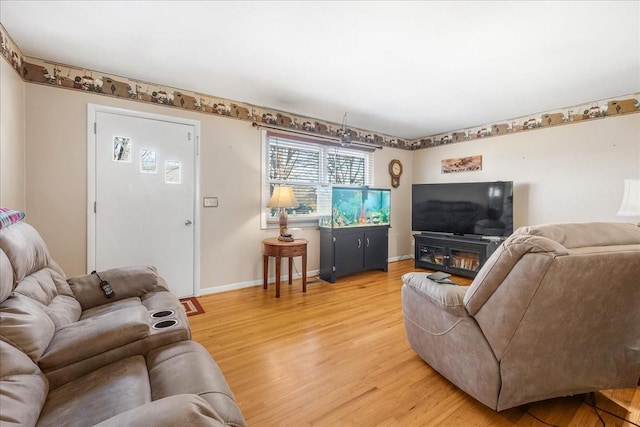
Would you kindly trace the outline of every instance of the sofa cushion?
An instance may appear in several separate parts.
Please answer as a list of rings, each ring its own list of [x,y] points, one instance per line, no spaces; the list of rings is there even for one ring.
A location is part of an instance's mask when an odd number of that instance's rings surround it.
[[[105,314],[124,309],[141,306],[141,299],[137,297],[128,298],[97,306],[84,310],[81,315],[81,320],[101,316]]]
[[[148,368],[153,400],[157,400],[169,396],[179,394],[196,394],[205,399],[228,425],[246,425],[243,417],[232,393],[220,369],[204,347],[193,341],[183,341],[153,350],[146,357]]]
[[[61,295],[54,298],[48,306],[43,307],[43,309],[53,321],[57,330],[74,323],[79,320],[81,310],[77,301],[72,297]]]
[[[55,262],[51,262],[48,266],[32,273],[22,279],[16,286],[16,291],[39,301],[47,306],[51,299],[58,295],[63,295],[73,297],[75,296],[66,280],[64,273]]]
[[[7,425],[11,424],[28,426],[35,425],[48,393],[48,382],[36,364],[23,352],[4,341],[0,341],[0,425]]]
[[[106,420],[120,413],[133,409],[150,402],[151,394],[145,361],[142,356],[134,356],[113,363],[101,368],[49,392],[47,399],[38,422],[38,426],[89,426]]]
[[[76,301],[71,290],[64,277],[57,271],[51,268],[47,267],[30,274],[22,279],[16,286],[14,292],[24,295],[42,304],[44,310],[51,318],[54,322],[57,329],[72,323],[79,319],[81,312],[80,304]]]
[[[205,400],[194,394],[180,394],[161,399],[119,414],[95,426],[100,427],[143,426],[181,426],[198,427],[205,426],[218,427],[229,426],[218,415]]]
[[[0,303],[9,297],[9,296],[13,290],[14,284],[12,267],[9,260],[4,251],[0,248]]]
[[[79,302],[83,310],[100,305],[131,297],[138,297],[156,289],[158,281],[156,268],[151,266],[132,266],[112,269],[92,274],[70,278],[68,280],[75,297]],[[101,279],[107,281],[115,293],[115,297],[111,299],[107,298],[100,287]]]
[[[14,274],[14,282],[19,283],[23,278],[32,273],[46,267],[50,264],[51,259],[46,245],[36,230],[28,224],[23,222],[19,222],[1,231],[0,236],[0,248],[5,252],[11,263]]]
[[[27,297],[18,294],[14,294],[0,304],[0,335],[3,340],[10,343],[27,354],[34,362],[38,361],[49,345],[55,331],[55,327],[54,323],[48,315],[44,312],[39,304]]]
[[[119,348],[127,344],[141,340],[149,335],[149,315],[145,307],[139,306],[82,320],[74,323],[57,331],[53,337],[49,346],[39,361],[40,366],[45,372],[69,365],[108,351]]]

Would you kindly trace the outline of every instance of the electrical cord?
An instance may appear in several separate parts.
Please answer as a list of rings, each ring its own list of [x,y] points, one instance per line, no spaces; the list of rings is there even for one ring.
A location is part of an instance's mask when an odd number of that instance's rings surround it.
[[[561,427],[556,425],[548,423],[545,421],[539,418],[532,413],[528,410],[527,410],[526,414],[532,417],[542,424],[553,427]]]
[[[640,427],[640,424],[618,415],[596,405],[595,392],[590,392],[588,396],[583,399],[583,403],[591,407],[597,416],[598,416],[599,420],[603,427],[606,427],[606,423],[602,417],[599,411],[606,413],[619,419],[634,426]],[[541,419],[532,413],[528,409],[526,414],[537,420],[539,422],[547,426],[554,427],[561,427],[556,425],[549,423]]]
[[[293,267],[296,273],[297,278],[298,277],[301,277],[301,275],[297,268],[296,263],[295,265],[295,260],[293,263]]]
[[[595,393],[591,392],[589,395],[591,401],[588,401],[586,397],[584,400],[584,403],[592,407],[594,411],[598,416],[603,426],[607,426],[598,411],[599,410],[617,418],[632,425],[640,427],[640,424],[634,422],[630,420],[607,410],[596,405],[595,397]]]
[[[583,402],[589,406],[591,406],[594,411],[598,417],[603,427],[606,427],[606,424],[602,417],[598,411],[598,407],[596,405],[595,394],[594,392],[590,392],[588,396],[591,400],[591,402],[588,401],[586,397],[583,401]]]

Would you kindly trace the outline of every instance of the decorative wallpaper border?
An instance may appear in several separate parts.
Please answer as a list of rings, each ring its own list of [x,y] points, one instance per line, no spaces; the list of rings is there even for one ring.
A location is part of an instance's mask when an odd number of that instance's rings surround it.
[[[417,139],[412,141],[412,149],[427,148],[446,144],[469,141],[490,137],[501,136],[514,133],[562,125],[578,123],[590,120],[640,112],[640,92],[620,97],[608,98],[592,102],[529,115],[454,131]]]
[[[25,81],[68,89],[86,91],[102,95],[184,109],[257,123],[264,123],[282,128],[303,131],[323,136],[340,137],[344,131],[342,124],[330,122],[213,96],[127,78],[24,56],[0,23],[0,53]],[[414,150],[502,135],[546,127],[569,124],[597,118],[640,112],[640,92],[625,96],[601,100],[574,106],[459,130],[415,139],[405,139],[351,127],[345,128],[353,141],[387,147]]]

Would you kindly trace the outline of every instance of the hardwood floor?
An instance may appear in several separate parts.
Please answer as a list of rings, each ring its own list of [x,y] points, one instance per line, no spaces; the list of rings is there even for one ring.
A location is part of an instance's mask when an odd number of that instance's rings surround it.
[[[294,280],[293,285],[281,284],[281,299],[275,299],[274,283],[266,291],[259,286],[199,297],[205,313],[190,318],[194,340],[203,344],[217,361],[237,399],[249,426],[544,426],[534,416],[547,423],[558,426],[603,426],[593,409],[583,402],[584,396],[556,399],[524,406],[497,413],[474,400],[431,369],[409,346],[405,336],[400,301],[401,275],[414,270],[412,259],[389,264],[389,273],[373,271],[340,278],[334,285],[309,277],[307,294],[302,293],[300,280]],[[597,405],[640,425],[640,388],[595,393]],[[607,426],[633,426],[606,413],[599,411]],[[459,283],[468,285],[469,279],[457,278]]]

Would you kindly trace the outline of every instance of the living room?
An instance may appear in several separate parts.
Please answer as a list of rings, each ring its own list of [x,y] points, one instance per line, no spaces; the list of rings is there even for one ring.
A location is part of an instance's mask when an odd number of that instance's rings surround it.
[[[249,120],[235,120],[217,115],[137,101],[28,81],[16,71],[8,57],[0,60],[1,98],[0,126],[2,130],[0,204],[27,212],[27,221],[38,230],[46,242],[53,257],[69,276],[85,274],[87,264],[87,173],[87,105],[91,104],[200,121],[201,137],[199,194],[218,198],[218,208],[200,210],[200,267],[198,295],[215,294],[222,291],[261,286],[263,267],[260,241],[277,235],[277,228],[262,228],[260,214],[264,209],[260,192],[262,163],[260,134]],[[640,177],[640,114],[632,113],[599,117],[502,135],[414,149],[386,146],[374,152],[373,184],[377,187],[390,188],[389,162],[399,159],[404,168],[399,187],[392,189],[388,255],[390,262],[409,258],[414,254],[411,224],[411,184],[432,182],[514,181],[514,227],[560,222],[630,221],[616,215],[622,199],[625,179]],[[640,98],[637,77],[631,90],[622,92],[612,91],[592,99],[580,98],[570,104],[549,102],[550,108],[500,116],[484,122],[468,122],[463,126],[445,131],[467,130],[486,123],[510,123],[510,119],[561,111],[567,116],[570,108],[581,110],[597,105],[605,111],[609,101]],[[442,175],[442,160],[482,155],[482,170]],[[308,272],[313,273],[320,269],[319,234],[316,226],[301,229],[301,236],[308,240]],[[338,123],[341,116],[317,118]],[[26,62],[39,62],[26,52]],[[4,29],[7,37],[12,38],[11,28]],[[435,132],[418,136],[440,136]],[[81,69],[87,64],[72,64]],[[92,70],[96,76],[102,70]]]

